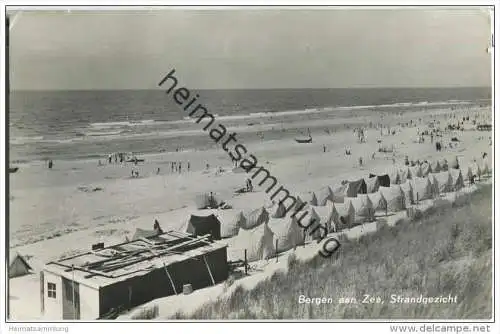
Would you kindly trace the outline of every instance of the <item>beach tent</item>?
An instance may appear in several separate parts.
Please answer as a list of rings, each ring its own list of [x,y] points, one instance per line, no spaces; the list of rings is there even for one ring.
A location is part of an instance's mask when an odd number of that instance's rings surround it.
[[[190,215],[190,217],[187,221],[184,230],[184,232],[188,233],[195,236],[201,236],[205,235],[210,234],[214,240],[221,240],[221,224],[217,217],[213,214],[206,216],[202,216]]]
[[[135,232],[133,235],[132,240],[137,240],[143,238],[147,238],[152,237],[158,235],[158,231],[154,230],[149,230],[138,228],[136,228]]]
[[[379,187],[380,186],[378,177],[372,177],[370,178],[365,178],[365,181],[367,189],[367,193],[369,194],[377,192],[377,191]]]
[[[360,194],[356,197],[345,197],[345,205],[349,205],[351,203],[355,211],[355,215],[362,218],[367,221],[374,221],[374,211],[373,204],[370,199],[367,195]]]
[[[333,193],[332,198],[334,203],[344,203],[344,199],[347,195],[348,185],[346,184],[343,184],[333,187],[332,192]]]
[[[459,169],[450,169],[450,173],[452,178],[452,187],[453,191],[457,191],[463,188],[464,186],[464,181],[461,170]]]
[[[410,205],[414,204],[413,191],[412,186],[410,180],[405,181],[407,182],[401,184],[401,189],[403,192],[404,197],[405,201],[405,207],[407,207]]]
[[[387,204],[387,203],[380,190],[376,192],[371,194],[368,194],[368,196],[373,205],[373,209],[375,212],[380,211],[385,211]]]
[[[327,228],[328,233],[336,230],[336,227],[339,223],[339,215],[332,201],[328,201],[324,206],[311,206],[310,209],[314,217],[319,218],[320,223]]]
[[[419,202],[417,201],[431,199],[433,194],[432,186],[430,181],[428,177],[422,177],[420,178],[413,178],[411,182],[411,184],[413,192],[413,197],[414,201]]]
[[[244,224],[240,227],[243,229],[251,229],[260,225],[268,222],[270,217],[268,211],[263,207],[262,207],[252,210],[247,210],[243,212],[245,219]]]
[[[433,173],[429,173],[427,177],[429,180],[431,184],[432,196],[435,197],[439,195],[439,184]]]
[[[21,255],[17,253],[11,253],[13,254],[9,254],[9,260],[8,277],[11,278],[23,276],[29,274],[33,271],[32,267],[28,264],[27,260]]]
[[[220,205],[221,201],[213,194],[207,193],[204,193],[196,195],[195,200],[195,204],[197,209],[217,208]]]
[[[250,262],[268,259],[274,256],[275,254],[274,234],[266,223],[249,230],[240,230],[239,234],[235,237],[227,240],[231,252],[237,251],[240,255],[237,257],[243,259],[244,257],[244,251],[247,250],[247,260]]]
[[[437,173],[441,171],[441,165],[439,161],[437,160],[435,161],[430,164],[432,174],[433,173]]]
[[[318,205],[318,202],[316,196],[313,192],[309,192],[305,193],[301,193],[295,198],[297,199],[295,207],[296,209],[300,209],[304,204]]]
[[[315,192],[315,196],[317,201],[317,205],[320,206],[324,206],[328,200],[333,201],[333,193],[332,189],[328,186],[326,186]],[[315,204],[310,203],[313,205]]]
[[[379,185],[380,186],[390,186],[390,178],[388,174],[379,175],[371,174],[370,172],[369,176],[370,178],[375,177],[377,177]]]
[[[404,194],[400,186],[398,185],[392,185],[389,187],[380,187],[379,190],[386,201],[387,205],[387,211],[396,212],[405,209],[405,205]]]
[[[349,203],[334,203],[334,206],[339,216],[339,224],[340,225],[336,226],[336,231],[339,231],[344,229],[353,227],[355,223],[355,210],[351,202],[347,202]]]
[[[279,202],[274,204],[269,208],[269,214],[271,218],[282,218],[287,214],[287,210],[285,206],[281,203],[283,202]]]
[[[275,241],[275,243],[277,239],[277,252],[283,252],[291,249],[304,243],[304,230],[299,226],[296,218],[292,217],[287,217],[285,218],[271,218],[267,224],[273,233]]]
[[[422,177],[422,172],[421,167],[420,165],[417,165],[409,167],[409,171],[410,173],[409,178],[411,179],[417,177]]]
[[[411,173],[409,167],[406,166],[400,169],[402,170],[399,171],[400,179],[400,184],[405,182],[409,179],[411,179]]]
[[[448,192],[454,191],[453,190],[453,180],[449,171],[444,171],[442,172],[433,174],[434,178],[437,180],[437,184],[439,193]]]
[[[421,166],[421,173],[422,177],[427,177],[428,175],[428,174],[432,172],[431,167],[429,163],[423,163]]]
[[[440,163],[441,167],[441,171],[448,171],[449,167],[448,163],[446,159],[443,159]]]
[[[400,172],[396,169],[391,169],[387,174],[389,175],[390,183],[391,184],[399,184],[401,180],[399,173]]]
[[[355,197],[359,194],[366,194],[367,192],[367,186],[363,178],[353,181],[347,181],[347,184],[346,197]]]
[[[246,219],[244,216],[242,211],[230,209],[231,210],[217,210],[215,214],[220,222],[221,228],[221,238],[230,238],[238,235],[240,229],[245,223]]]

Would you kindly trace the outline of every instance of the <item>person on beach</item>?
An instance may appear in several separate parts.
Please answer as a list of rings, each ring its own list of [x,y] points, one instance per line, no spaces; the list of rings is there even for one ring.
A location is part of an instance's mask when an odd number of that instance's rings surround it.
[[[182,162],[179,162],[179,170],[178,168],[179,174],[182,172]]]
[[[408,156],[405,156],[404,163],[406,166],[409,166],[410,162],[409,164],[409,160]]]
[[[363,161],[362,157],[359,157],[359,167],[362,167],[363,165]]]
[[[111,164],[112,162],[112,155],[110,155],[112,154],[108,155],[108,163]]]
[[[164,233],[160,226],[160,225],[157,219],[155,219],[153,227],[153,230],[158,234],[162,234]]]
[[[326,153],[326,145],[323,145],[323,152]]]
[[[160,169],[158,166],[156,173],[156,175],[159,175],[160,171]]]
[[[48,164],[48,168],[51,169],[52,169],[53,165],[53,161],[51,160],[49,160]]]
[[[187,165],[187,170],[189,173],[190,169],[190,163],[188,160]]]

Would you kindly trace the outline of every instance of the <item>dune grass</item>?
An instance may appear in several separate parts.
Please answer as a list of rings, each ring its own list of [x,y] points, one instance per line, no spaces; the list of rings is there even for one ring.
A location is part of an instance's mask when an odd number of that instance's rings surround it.
[[[277,273],[250,291],[237,287],[232,294],[202,306],[192,314],[176,313],[173,319],[406,319],[490,319],[492,312],[492,209],[492,199],[491,186],[486,186],[473,195],[470,202],[457,207],[438,209],[415,221],[391,227],[382,224],[377,232],[362,237],[355,241],[344,241],[338,252],[328,259],[318,256],[307,262],[301,262],[292,257],[288,259],[288,273]],[[457,296],[457,303],[443,304],[391,304],[390,295],[401,295],[407,297],[430,296]],[[300,295],[314,298],[331,297],[334,302],[326,304],[300,304],[298,300]],[[380,298],[384,303],[362,303],[365,294]],[[340,297],[356,299],[357,303],[349,304],[338,303]]]

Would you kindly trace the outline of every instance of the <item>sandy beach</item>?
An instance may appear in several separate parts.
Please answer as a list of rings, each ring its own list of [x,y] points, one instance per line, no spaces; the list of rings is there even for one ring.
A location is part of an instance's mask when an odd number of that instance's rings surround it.
[[[122,242],[133,234],[136,228],[150,229],[157,218],[163,230],[179,230],[190,214],[197,212],[193,202],[196,195],[203,192],[213,192],[237,209],[243,210],[257,208],[270,200],[268,196],[255,180],[253,193],[235,195],[234,191],[244,186],[247,174],[232,172],[233,165],[222,148],[215,146],[205,150],[189,150],[141,155],[146,161],[134,167],[131,163],[98,165],[97,159],[66,161],[55,161],[53,169],[49,170],[44,163],[23,164],[17,173],[10,174],[10,197],[9,220],[10,252],[18,252],[28,258],[35,271],[39,271],[45,262],[89,249],[95,242],[103,242],[107,245]],[[444,150],[438,153],[427,136],[425,143],[417,143],[417,131],[427,129],[428,121],[439,120],[441,128],[465,116],[478,115],[481,120],[491,119],[491,107],[441,108],[414,110],[383,118],[383,112],[377,112],[345,115],[341,118],[284,121],[277,116],[265,124],[233,128],[236,133],[264,133],[263,138],[240,140],[276,178],[294,194],[339,184],[342,180],[366,177],[370,173],[382,173],[392,166],[402,167],[404,156],[414,160],[452,159],[458,157],[463,173],[474,158],[479,159],[484,151],[491,157],[490,132],[468,131],[448,131],[443,136]],[[18,320],[38,318],[40,309],[34,302],[30,308],[21,307],[32,292],[33,300],[38,302],[39,281],[36,274],[10,280],[11,316]],[[309,144],[299,144],[292,139],[298,132],[310,129],[314,141]],[[356,125],[365,128],[366,143],[358,143],[352,128]],[[171,172],[170,161],[183,161],[183,173]],[[394,154],[378,152],[380,145],[394,146]],[[375,124],[384,124],[397,132],[389,135],[384,127],[383,135]],[[456,137],[460,140],[455,147],[448,147],[451,137]],[[140,172],[140,178],[131,178],[132,167]],[[345,147],[351,148],[351,156],[345,156]],[[412,120],[412,127],[399,126]],[[190,172],[184,169],[189,160]],[[363,158],[363,166],[359,166],[359,157]],[[217,173],[218,167],[222,167],[223,173]],[[336,129],[326,133],[325,129]]]

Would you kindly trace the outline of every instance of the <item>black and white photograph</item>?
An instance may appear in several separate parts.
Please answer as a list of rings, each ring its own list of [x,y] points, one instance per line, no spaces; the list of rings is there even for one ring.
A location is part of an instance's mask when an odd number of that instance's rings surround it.
[[[144,322],[379,321],[436,323],[450,321],[479,322],[459,325],[448,332],[493,332],[494,305],[494,6],[238,6],[147,7],[5,6],[5,12],[5,192],[5,316],[7,322]],[[392,328],[386,332],[422,332],[420,325]],[[434,327],[423,332],[447,332]]]

